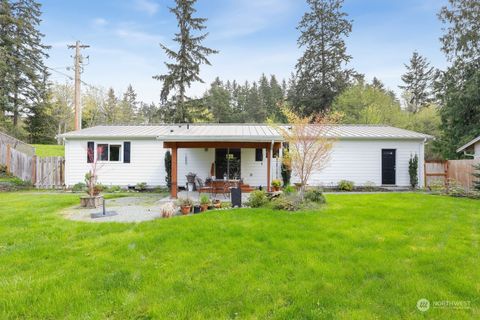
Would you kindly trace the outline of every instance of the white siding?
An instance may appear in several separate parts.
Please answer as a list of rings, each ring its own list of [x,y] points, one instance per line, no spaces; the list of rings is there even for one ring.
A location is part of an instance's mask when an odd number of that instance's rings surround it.
[[[411,154],[419,154],[419,184],[423,186],[423,169],[424,145],[422,140],[340,140],[335,144],[329,164],[323,171],[313,173],[309,182],[310,185],[336,185],[341,179],[352,180],[357,185],[362,185],[369,181],[381,186],[381,149],[396,149],[396,182],[398,186],[409,186],[408,163]],[[106,143],[123,144],[123,141],[131,141],[131,163],[117,163],[105,162],[101,164],[98,172],[99,182],[108,185],[134,185],[139,182],[144,182],[152,186],[165,185],[165,178],[164,157],[166,150],[160,140],[67,140],[65,146],[66,167],[65,178],[68,187],[78,182],[83,182],[85,173],[89,171],[92,165],[86,162],[87,141],[95,141],[95,143]],[[185,186],[187,172],[195,172],[200,178],[204,179],[210,175],[210,168],[215,156],[215,149],[210,148],[206,151],[202,148],[194,149],[178,149],[178,186]],[[263,161],[255,162],[255,149],[241,149],[241,175],[245,182],[252,186],[267,186],[266,151],[263,152]],[[271,179],[281,178],[280,169],[282,161],[272,158]],[[299,180],[292,177],[293,182]]]
[[[396,186],[408,186],[409,182],[408,163],[411,155],[416,154],[419,156],[419,182],[422,187],[423,183],[423,166],[424,148],[423,141],[393,140],[340,140],[335,143],[332,151],[330,161],[327,167],[319,172],[313,172],[309,180],[309,185],[333,186],[337,185],[339,181],[343,179],[352,181],[359,186],[363,185],[367,182],[372,182],[379,187],[382,182],[381,167],[382,169],[381,149],[396,149]],[[292,177],[292,182],[298,182],[298,177]]]
[[[191,149],[178,149],[178,186],[186,186],[186,175],[191,172],[196,173],[198,177],[204,180],[208,177],[210,177],[211,164],[215,161],[215,149],[213,148],[203,149],[205,148],[195,148]]]
[[[154,140],[88,140],[95,142],[95,150],[97,143],[122,144],[121,156],[123,161],[123,141],[131,141],[131,163],[99,162],[97,166],[98,168],[98,179],[100,183],[107,185],[118,185],[122,186],[133,185],[140,182],[145,182],[149,185],[153,186],[166,185],[165,178],[164,160],[165,150],[162,142]],[[91,164],[87,163],[87,140],[66,140],[65,145],[65,156],[66,160],[65,169],[65,181],[67,186],[71,186],[79,182],[83,182],[85,174],[91,169]]]

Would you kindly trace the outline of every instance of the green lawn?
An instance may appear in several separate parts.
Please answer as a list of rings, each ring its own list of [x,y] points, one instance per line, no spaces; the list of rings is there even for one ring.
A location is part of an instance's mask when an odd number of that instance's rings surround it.
[[[317,212],[292,213],[271,211],[267,209],[219,211],[193,216],[159,220],[137,224],[102,224],[82,223],[65,220],[58,214],[58,209],[78,203],[78,195],[60,195],[12,193],[0,195],[0,319],[163,319],[167,318],[198,319],[459,319],[480,318],[480,201],[416,194],[328,195],[328,206]],[[470,301],[470,309],[464,310],[432,308],[424,314],[417,310],[416,303],[421,298],[437,301]]]
[[[42,157],[64,156],[64,146],[62,145],[52,145],[34,144],[33,146],[35,147],[36,153],[37,156]]]

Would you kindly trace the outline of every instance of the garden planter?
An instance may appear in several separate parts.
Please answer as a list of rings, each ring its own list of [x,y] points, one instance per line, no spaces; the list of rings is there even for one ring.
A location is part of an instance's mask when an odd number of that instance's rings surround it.
[[[191,211],[191,207],[193,206],[181,206],[181,211],[182,215],[188,215]]]
[[[214,205],[213,203],[214,207],[215,208],[221,208],[221,204],[220,200],[215,200]]]
[[[102,205],[103,201],[103,196],[81,196],[80,199],[81,207],[90,208],[96,208],[101,205]]]
[[[280,187],[278,186],[274,186],[272,187],[274,192],[276,192],[280,191]]]
[[[204,212],[208,210],[209,206],[209,204],[203,204],[201,205],[200,206],[201,212]]]

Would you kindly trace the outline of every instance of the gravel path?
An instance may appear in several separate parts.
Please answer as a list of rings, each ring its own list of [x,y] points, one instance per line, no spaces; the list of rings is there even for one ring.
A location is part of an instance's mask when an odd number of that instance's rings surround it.
[[[92,218],[90,214],[96,214],[104,212],[102,207],[94,209],[86,209],[79,206],[72,207],[65,209],[62,213],[63,216],[69,219],[77,221],[94,222],[139,222],[153,220],[161,217],[160,206],[171,201],[167,198],[163,198],[158,195],[143,195],[140,197],[126,197],[106,200],[106,212],[115,214],[115,215],[97,218]]]

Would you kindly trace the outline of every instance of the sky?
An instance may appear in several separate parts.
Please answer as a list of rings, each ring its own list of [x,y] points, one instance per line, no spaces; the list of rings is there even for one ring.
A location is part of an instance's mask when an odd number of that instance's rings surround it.
[[[119,96],[131,83],[141,101],[158,103],[161,83],[151,77],[165,72],[164,62],[168,60],[158,43],[175,48],[172,38],[177,29],[176,20],[168,9],[174,4],[172,0],[43,0],[41,30],[45,35],[45,43],[52,46],[47,65],[57,71],[52,71],[52,80],[59,82],[71,82],[64,74],[73,75],[73,50],[67,48],[77,40],[91,46],[82,52],[89,58],[81,79],[94,87],[108,88],[112,87]],[[205,83],[195,83],[189,90],[190,96],[201,96],[217,76],[223,80],[254,81],[263,73],[267,75],[274,74],[280,79],[289,78],[303,49],[297,46],[298,31],[296,27],[307,7],[304,0],[197,0],[197,16],[208,18],[207,24],[208,37],[204,44],[221,52],[210,57],[211,66],[201,66],[201,76]],[[438,40],[442,33],[442,25],[436,15],[446,0],[345,0],[344,10],[353,22],[353,31],[346,40],[347,52],[353,57],[349,65],[366,76],[367,81],[377,76],[389,88],[400,94],[401,76],[414,50],[428,58],[432,65],[443,69],[447,64]]]

